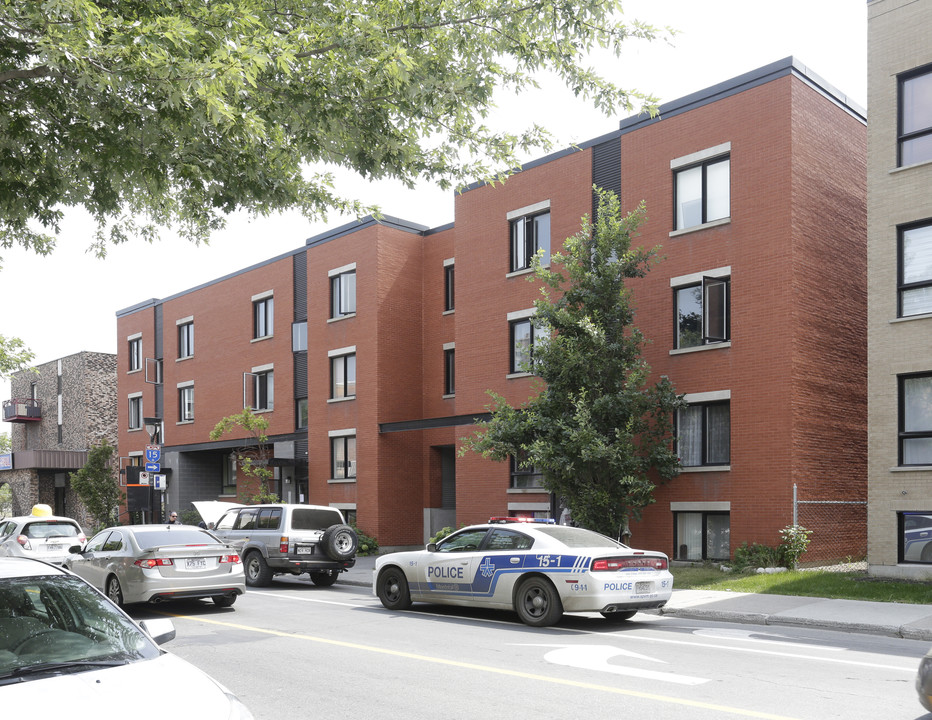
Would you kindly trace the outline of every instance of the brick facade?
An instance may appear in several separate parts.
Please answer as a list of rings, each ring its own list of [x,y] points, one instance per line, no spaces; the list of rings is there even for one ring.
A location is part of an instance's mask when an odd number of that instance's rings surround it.
[[[579,231],[581,217],[592,212],[593,180],[619,177],[624,212],[645,201],[648,219],[641,228],[641,243],[662,246],[663,262],[633,286],[638,326],[651,341],[644,352],[656,376],[668,375],[680,392],[698,398],[725,397],[731,406],[729,465],[691,468],[657,491],[656,502],[633,528],[635,543],[678,554],[677,521],[711,512],[723,516],[728,552],[744,541],[778,543],[778,530],[792,522],[794,484],[810,500],[863,502],[865,493],[864,296],[864,197],[865,127],[863,114],[806,69],[788,59],[662,107],[660,117],[624,120],[616,132],[528,164],[502,185],[478,185],[456,195],[454,224],[432,230],[390,218],[362,221],[310,239],[294,252],[166,299],[144,303],[118,312],[120,455],[138,457],[148,439],[144,431],[127,432],[128,396],[142,392],[145,411],[164,418],[165,463],[171,470],[168,503],[183,511],[192,500],[220,498],[219,469],[212,482],[206,456],[218,464],[236,440],[208,441],[209,431],[221,417],[240,411],[243,373],[257,366],[275,366],[275,407],[267,415],[281,482],[275,487],[288,498],[341,507],[384,546],[418,545],[437,529],[508,513],[551,514],[553,500],[539,488],[511,487],[509,465],[458,452],[493,390],[518,405],[536,391],[536,378],[510,370],[509,320],[529,312],[539,291],[526,272],[510,270],[510,217],[526,212],[549,212],[551,245]],[[686,351],[674,350],[672,281],[716,271],[731,278],[730,341]],[[672,162],[719,147],[730,159],[730,214],[722,220],[675,232]],[[339,319],[330,318],[330,274],[349,267],[356,272],[356,313]],[[330,354],[354,351],[357,371],[355,399],[330,399]],[[163,358],[163,384],[146,384],[143,372],[127,373],[127,339],[141,333],[146,357]],[[275,303],[275,337],[252,340],[252,297],[271,290]],[[356,478],[333,478],[331,440],[352,435],[356,440]],[[195,357],[176,362],[176,321],[194,317]],[[195,421],[177,425],[177,384],[194,381]],[[864,554],[864,517],[848,523],[847,554]],[[291,349],[291,321],[307,318],[307,354]],[[444,393],[444,349],[456,352],[455,394]],[[444,266],[453,262],[456,308],[444,308]],[[295,426],[295,398],[308,397],[308,429]],[[838,536],[830,518],[817,534]]]

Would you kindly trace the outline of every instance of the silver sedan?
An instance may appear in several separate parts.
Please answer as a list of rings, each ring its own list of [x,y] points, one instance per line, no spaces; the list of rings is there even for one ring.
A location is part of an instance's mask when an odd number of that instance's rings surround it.
[[[246,591],[242,561],[236,550],[199,527],[180,525],[133,525],[107,528],[98,533],[83,547],[72,547],[72,552],[63,565],[102,591],[118,605],[137,603],[156,603],[168,600],[210,598],[220,607],[230,607],[238,596]]]

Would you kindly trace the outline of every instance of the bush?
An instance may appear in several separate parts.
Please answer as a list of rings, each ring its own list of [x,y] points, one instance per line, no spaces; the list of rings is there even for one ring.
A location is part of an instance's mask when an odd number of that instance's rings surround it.
[[[785,566],[789,568],[795,568],[798,564],[800,557],[807,549],[812,531],[798,525],[791,525],[780,531],[782,538],[779,547]]]
[[[781,565],[781,553],[779,549],[761,544],[745,542],[734,551],[734,570],[743,570],[748,568],[767,567],[777,567]]]
[[[436,543],[454,532],[454,528],[447,526],[437,531],[429,540],[428,543]]]
[[[352,526],[358,537],[358,542],[357,555],[362,556],[377,555],[379,551],[379,545],[377,540],[373,537],[366,534],[353,524]]]

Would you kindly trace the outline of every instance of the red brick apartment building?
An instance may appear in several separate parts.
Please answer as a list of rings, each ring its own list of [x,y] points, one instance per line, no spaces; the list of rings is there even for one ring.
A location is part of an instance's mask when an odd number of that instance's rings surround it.
[[[338,506],[385,547],[417,545],[436,530],[503,514],[552,515],[557,507],[533,471],[456,452],[489,402],[489,388],[520,404],[532,393],[533,377],[521,371],[521,357],[533,342],[533,302],[539,290],[528,279],[528,255],[578,232],[581,217],[592,211],[594,183],[618,192],[626,212],[645,200],[649,219],[640,230],[643,244],[663,246],[664,261],[634,287],[638,325],[649,339],[645,356],[656,375],[668,375],[690,404],[676,420],[683,474],[657,490],[656,502],[632,528],[634,541],[684,559],[725,559],[744,541],[777,544],[780,529],[793,522],[794,500],[826,502],[827,514],[808,523],[819,537],[845,542],[845,555],[863,554],[865,546],[865,120],[863,112],[792,57],[662,106],[660,116],[624,119],[616,131],[526,165],[502,186],[475,185],[456,197],[454,224],[432,229],[391,218],[356,222],[310,239],[295,251],[165,299],[151,300],[118,312],[120,454],[139,464],[148,439],[144,417],[162,418],[163,471],[169,473],[168,503],[179,510],[200,499],[232,499],[248,494],[229,457],[242,440],[207,438],[216,421],[249,405],[269,420],[277,491],[286,500]]]

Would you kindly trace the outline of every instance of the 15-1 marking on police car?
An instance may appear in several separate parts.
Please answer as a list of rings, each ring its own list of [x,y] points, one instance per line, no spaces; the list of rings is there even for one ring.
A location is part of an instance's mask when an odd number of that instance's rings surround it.
[[[537,555],[536,557],[539,567],[547,568],[552,565],[559,567],[562,556],[544,555]]]

